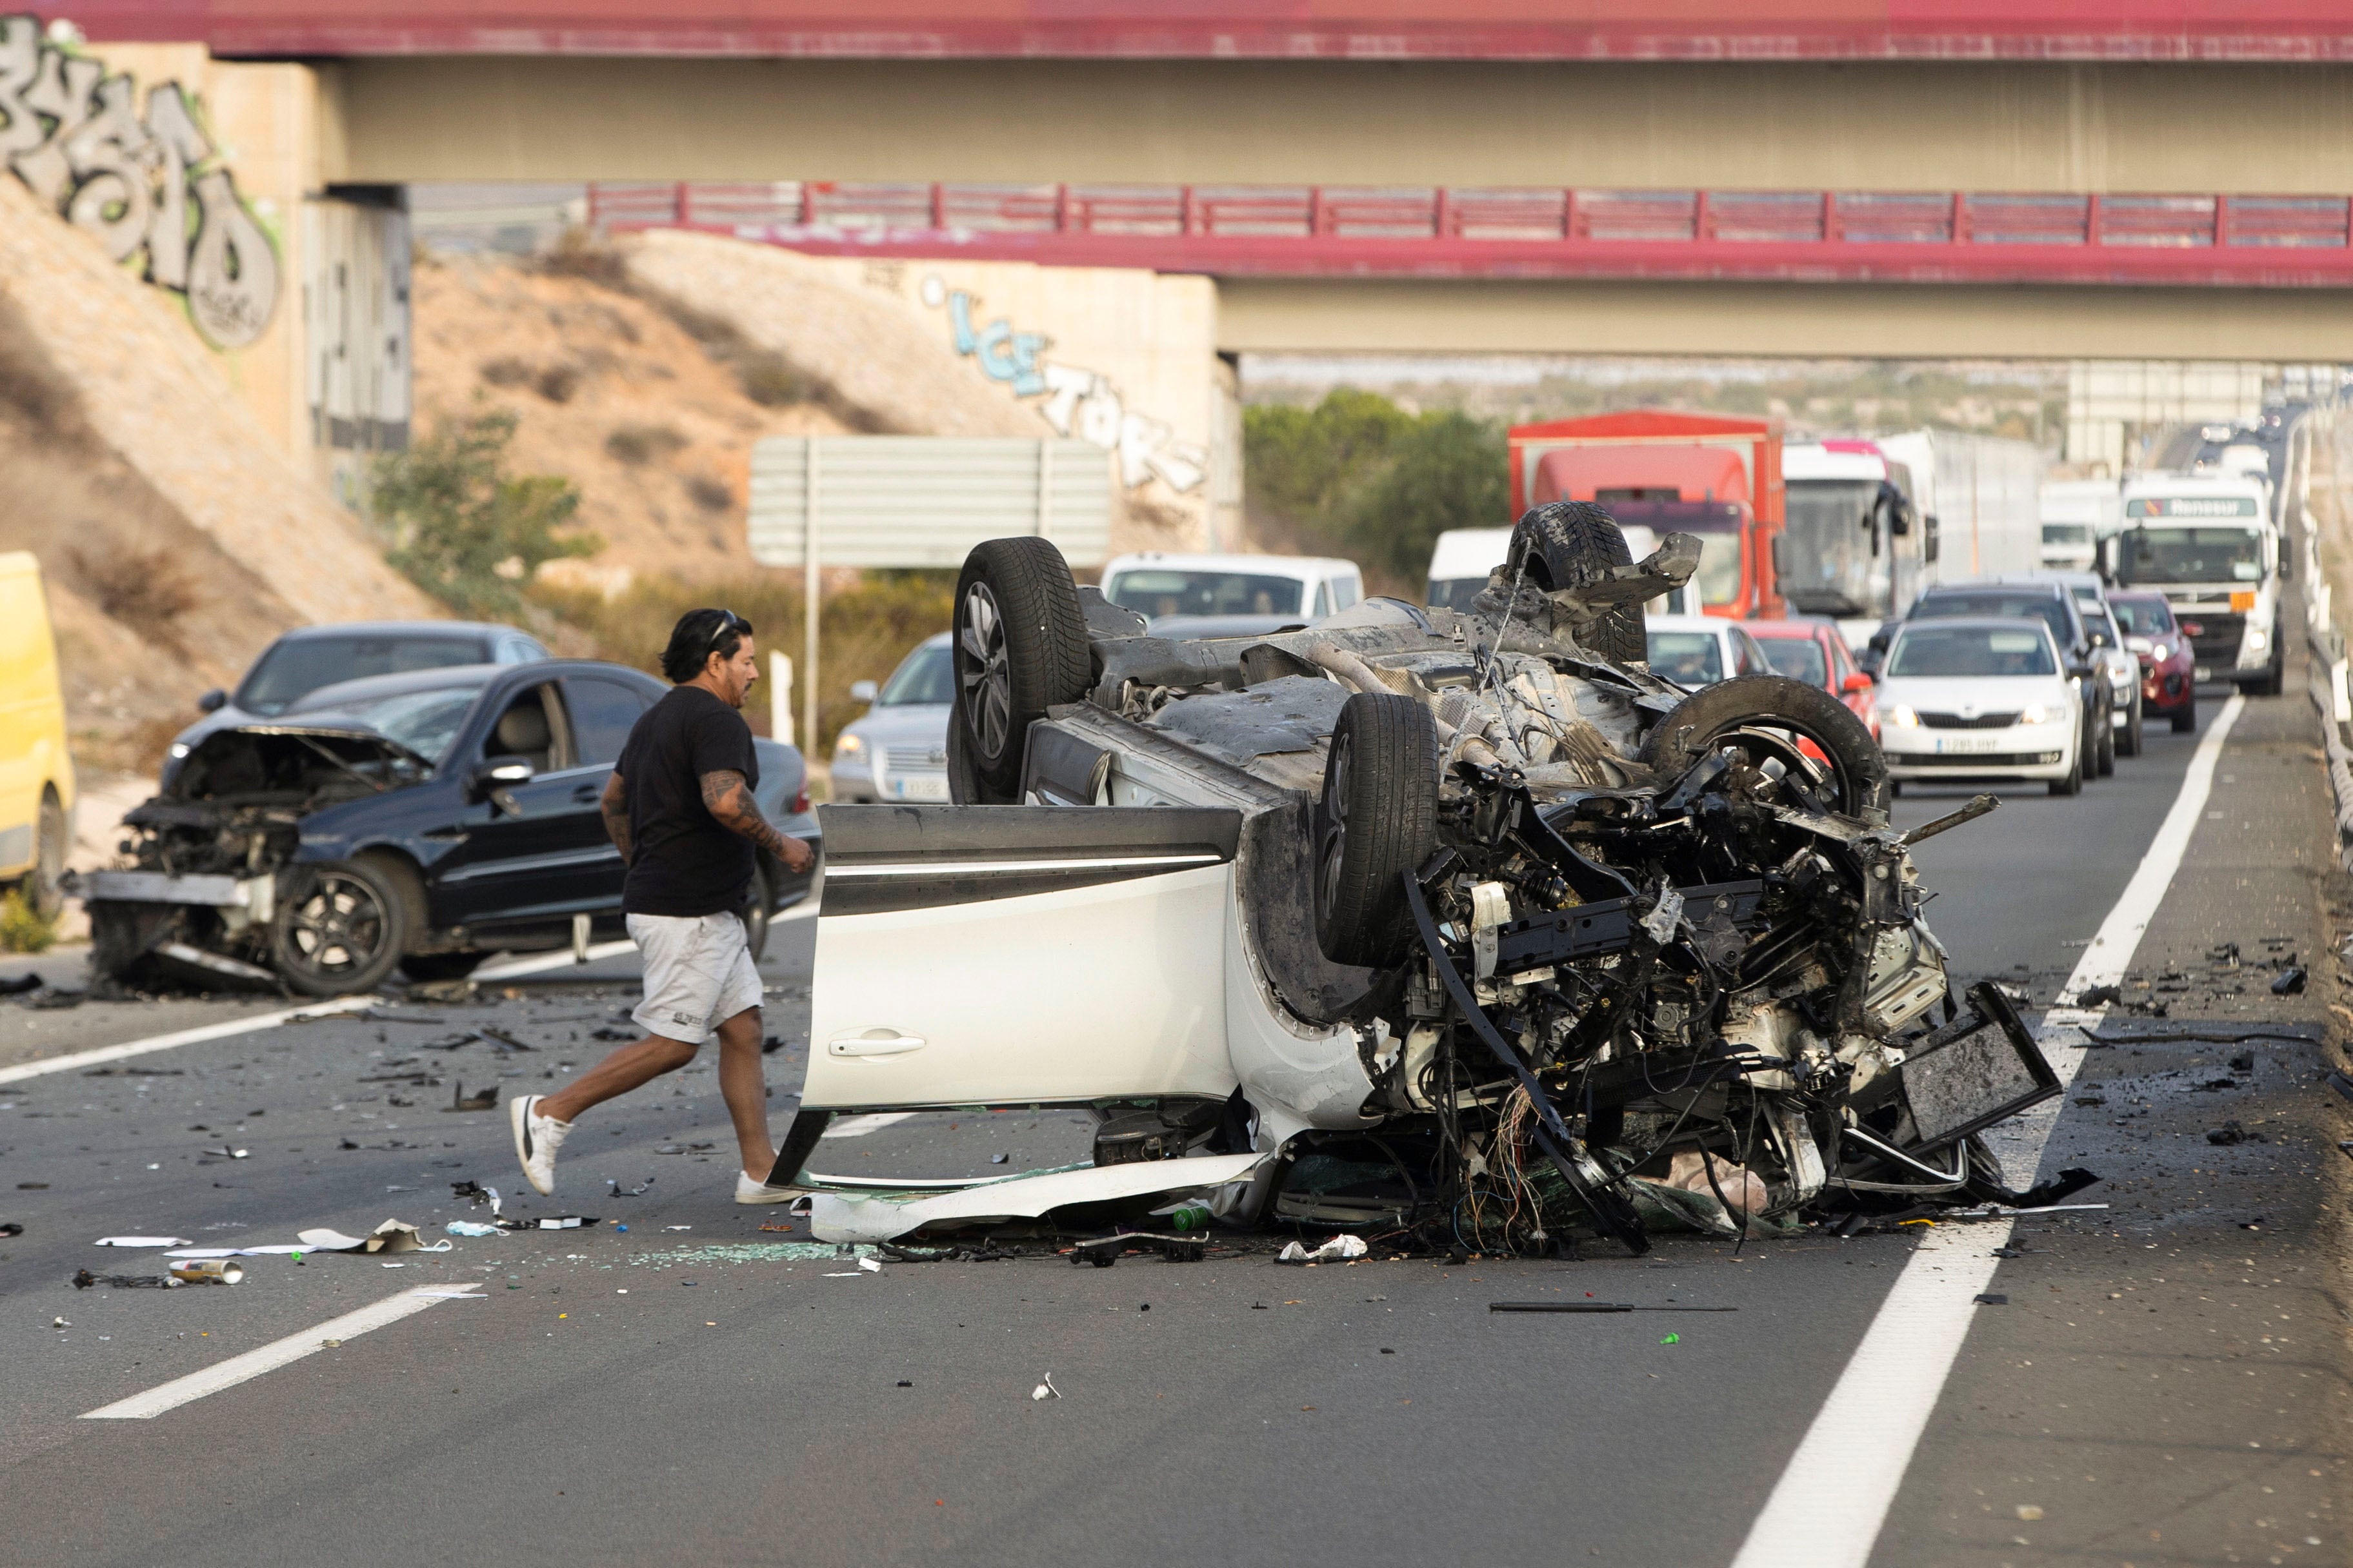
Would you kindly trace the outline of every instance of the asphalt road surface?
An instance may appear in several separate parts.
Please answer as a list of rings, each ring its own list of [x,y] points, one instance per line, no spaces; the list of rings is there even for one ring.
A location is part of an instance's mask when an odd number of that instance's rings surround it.
[[[2187,816],[2178,872],[2157,890],[2116,1007],[2048,1021],[2056,1057],[2084,1024],[2127,1043],[2089,1049],[2052,1131],[2010,1141],[2011,1155],[2098,1171],[2097,1210],[1887,1236],[1730,1245],[1670,1236],[1642,1260],[1596,1245],[1580,1263],[1372,1261],[1301,1270],[1254,1258],[1077,1269],[1055,1260],[856,1268],[732,1202],[728,1126],[707,1064],[583,1119],[551,1201],[529,1194],[513,1165],[504,1113],[444,1110],[459,1091],[531,1092],[594,1058],[635,997],[627,958],[487,984],[473,1003],[253,1028],[226,1003],[0,1009],[0,1068],[216,1022],[220,1038],[0,1083],[0,1216],[26,1228],[0,1245],[0,1562],[35,1563],[1085,1563],[2138,1564],[2346,1562],[2343,1224],[2348,1110],[2317,1080],[2340,1061],[2337,963],[2349,889],[2334,866],[2315,718],[2293,695],[2245,703]],[[2039,1007],[2131,920],[2135,876],[2193,770],[2198,738],[2151,731],[2148,752],[2073,801],[2015,791],[1995,816],[1922,847],[1934,923],[1961,972],[2028,985]],[[160,1254],[94,1247],[107,1235],[171,1236],[223,1247],[292,1241],[298,1229],[485,1218],[450,1193],[466,1179],[501,1188],[510,1215],[597,1216],[600,1226],[455,1239],[446,1253],[251,1258],[235,1288],[74,1289],[73,1271],[161,1273]],[[951,1174],[1082,1157],[1088,1129],[1071,1116],[959,1115],[846,1128],[813,1163],[828,1172]],[[780,1130],[801,1073],[811,921],[779,925],[769,959],[770,1075]],[[81,1418],[279,1344],[306,1352],[148,1416]],[[1738,1309],[1703,1315],[1491,1316],[1492,1300],[1584,1297]],[[1949,810],[1959,791],[1908,793],[1903,825]],[[531,1048],[433,1045],[489,1024]],[[2274,997],[2269,982],[2291,957],[2312,974],[2304,994]]]

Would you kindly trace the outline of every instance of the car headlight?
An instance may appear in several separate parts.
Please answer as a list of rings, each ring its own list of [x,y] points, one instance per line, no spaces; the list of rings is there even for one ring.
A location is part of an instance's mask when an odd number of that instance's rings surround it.
[[[169,753],[174,760],[185,759],[191,753],[192,748],[186,742],[175,742],[170,745]]]
[[[2250,629],[2247,635],[2247,643],[2251,651],[2261,651],[2267,647],[2268,639],[2267,633],[2260,628]]]
[[[855,760],[862,754],[866,746],[861,737],[846,732],[838,737],[834,753],[837,760]]]
[[[1909,706],[1898,704],[1886,710],[1883,716],[1884,722],[1896,728],[1910,729],[1919,727],[1919,719],[1915,710]]]
[[[2054,715],[2051,708],[2040,703],[2030,703],[2021,710],[2019,720],[2020,724],[2026,726],[2040,726],[2053,721]]]

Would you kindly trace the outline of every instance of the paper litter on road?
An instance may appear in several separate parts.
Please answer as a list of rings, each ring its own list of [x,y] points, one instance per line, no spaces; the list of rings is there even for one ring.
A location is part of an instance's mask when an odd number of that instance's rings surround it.
[[[1358,1236],[1340,1235],[1333,1237],[1311,1251],[1297,1241],[1287,1243],[1275,1258],[1278,1263],[1297,1264],[1343,1261],[1365,1257],[1368,1250],[1366,1243]]]
[[[501,1234],[500,1227],[493,1225],[460,1220],[452,1220],[446,1223],[444,1228],[450,1235],[468,1237],[494,1237]]]
[[[399,1253],[413,1251],[448,1251],[454,1244],[447,1240],[429,1245],[421,1241],[416,1226],[389,1218],[365,1237],[352,1237],[324,1226],[299,1232],[300,1238],[308,1249],[331,1252]]]
[[[164,1237],[118,1236],[99,1238],[93,1245],[132,1248],[171,1247],[190,1246],[190,1238]]]

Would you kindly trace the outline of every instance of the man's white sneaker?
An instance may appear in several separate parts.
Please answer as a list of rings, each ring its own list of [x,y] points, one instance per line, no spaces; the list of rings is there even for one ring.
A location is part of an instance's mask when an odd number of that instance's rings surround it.
[[[537,1109],[545,1096],[522,1096],[510,1101],[510,1115],[517,1156],[527,1180],[538,1194],[548,1195],[554,1192],[554,1161],[557,1151],[572,1125],[538,1113]]]
[[[739,1170],[734,1200],[739,1205],[760,1205],[787,1203],[806,1194],[810,1189],[793,1185],[769,1185]]]

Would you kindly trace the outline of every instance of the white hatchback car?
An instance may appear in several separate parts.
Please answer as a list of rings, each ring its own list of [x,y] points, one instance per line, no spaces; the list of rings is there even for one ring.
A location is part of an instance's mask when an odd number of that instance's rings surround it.
[[[1882,747],[1894,788],[1908,780],[1940,783],[1995,779],[2047,782],[2052,795],[2076,795],[2084,784],[2079,701],[2048,627],[2036,618],[1918,619],[1902,625],[1881,668],[1878,696]]]
[[[1645,617],[1650,668],[1653,674],[1690,689],[1706,686],[1738,676],[1776,673],[1762,646],[1744,626],[1725,617],[1703,615],[1652,615]]]
[[[1169,617],[1203,618],[1261,617],[1268,624],[1249,628],[1252,632],[1270,631],[1281,625],[1317,621],[1363,600],[1362,574],[1355,563],[1344,559],[1249,554],[1187,554],[1150,552],[1116,556],[1103,568],[1102,593],[1111,603],[1137,611],[1157,626]],[[1230,635],[1243,628],[1236,627],[1208,635]]]

